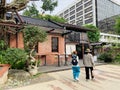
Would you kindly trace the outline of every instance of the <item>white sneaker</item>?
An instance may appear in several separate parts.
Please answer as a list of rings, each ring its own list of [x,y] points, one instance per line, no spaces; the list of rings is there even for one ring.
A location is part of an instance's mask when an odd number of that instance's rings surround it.
[[[80,81],[78,80],[80,79],[76,78],[77,81]]]

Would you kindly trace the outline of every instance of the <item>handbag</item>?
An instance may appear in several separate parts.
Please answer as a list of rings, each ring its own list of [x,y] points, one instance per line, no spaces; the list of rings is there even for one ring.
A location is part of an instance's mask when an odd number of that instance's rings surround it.
[[[99,75],[99,71],[97,69],[93,69],[92,72],[93,76],[98,76]]]

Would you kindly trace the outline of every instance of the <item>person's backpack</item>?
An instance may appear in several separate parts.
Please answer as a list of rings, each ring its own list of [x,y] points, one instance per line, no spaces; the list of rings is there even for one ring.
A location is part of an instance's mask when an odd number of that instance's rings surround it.
[[[72,55],[72,62],[71,60],[72,65],[77,65],[78,63],[77,59],[77,55]]]

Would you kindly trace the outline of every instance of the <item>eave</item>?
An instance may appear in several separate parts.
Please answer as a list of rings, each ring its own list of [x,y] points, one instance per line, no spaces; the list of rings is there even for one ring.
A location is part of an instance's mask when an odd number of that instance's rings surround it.
[[[93,32],[95,30],[90,29],[80,26],[70,24],[66,23],[61,23],[55,22],[51,20],[48,20],[53,23],[66,29],[67,30],[71,30],[77,32],[85,32],[89,31]]]

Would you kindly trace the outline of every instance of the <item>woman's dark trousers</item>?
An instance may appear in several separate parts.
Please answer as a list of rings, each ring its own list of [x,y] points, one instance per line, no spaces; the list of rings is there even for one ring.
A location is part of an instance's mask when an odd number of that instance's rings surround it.
[[[93,73],[92,75],[93,67],[85,67],[86,77],[86,79],[90,79],[90,75],[92,79],[94,78]]]

